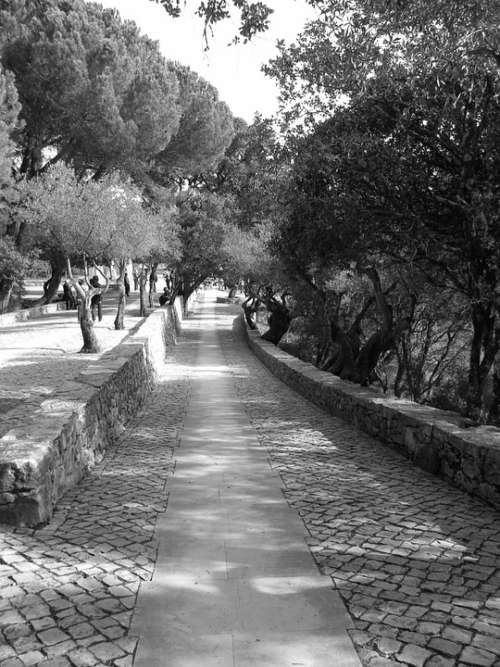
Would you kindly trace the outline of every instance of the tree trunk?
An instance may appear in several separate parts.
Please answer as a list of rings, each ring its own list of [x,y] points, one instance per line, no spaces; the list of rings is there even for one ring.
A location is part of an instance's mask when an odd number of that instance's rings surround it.
[[[189,287],[185,282],[186,281],[181,281],[179,288],[178,294],[182,299],[182,305],[183,315],[187,315],[187,308],[188,300],[194,290]]]
[[[79,316],[79,321],[83,339],[83,346],[80,351],[80,353],[97,353],[101,350],[94,330],[94,324],[91,313],[91,301],[92,289],[85,295],[85,299],[81,301],[78,314]]]
[[[91,310],[91,302],[93,294],[102,293],[101,289],[85,289],[79,282],[74,279],[72,271],[70,259],[67,257],[66,262],[68,279],[71,281],[76,291],[78,300],[78,317],[83,339],[83,346],[79,353],[98,353],[100,349],[94,329]],[[88,277],[86,262],[85,263],[85,276]],[[108,286],[107,281],[104,291],[106,291]]]
[[[373,378],[376,366],[382,354],[394,348],[401,335],[409,326],[409,318],[404,318],[394,324],[392,310],[386,299],[387,293],[392,290],[394,285],[384,291],[377,272],[373,267],[363,271],[369,278],[373,287],[373,295],[366,299],[360,311],[347,331],[339,324],[339,312],[341,295],[338,295],[336,311],[324,316],[329,322],[317,363],[318,367],[343,379],[363,385],[368,385]],[[371,335],[361,347],[361,322],[368,311],[375,302],[377,308],[380,322],[379,329]]]
[[[124,260],[120,264],[120,272],[117,283],[119,288],[118,301],[117,311],[116,316],[114,322],[114,326],[115,330],[124,330],[124,316],[126,304],[126,292],[125,288],[124,279],[126,268],[126,264]]]
[[[487,411],[485,401],[485,387],[488,376],[495,359],[495,349],[496,343],[494,335],[494,320],[482,305],[477,304],[472,307],[472,314],[473,334],[471,344],[466,415],[476,423],[484,423],[487,419]]]
[[[496,355],[494,367],[492,391],[492,402],[488,416],[488,422],[497,426],[500,426],[500,345]]]
[[[20,168],[20,172],[28,178],[32,178],[38,174],[42,166],[42,149],[38,146],[33,138],[30,138],[27,149],[24,152]]]
[[[147,275],[147,271],[144,269],[142,269],[139,275],[139,281],[140,303],[140,309],[139,316],[144,318],[147,314],[147,298],[146,293]]]
[[[156,262],[151,266],[151,270],[149,278],[149,307],[154,309],[154,300],[153,296],[156,292],[157,272],[158,262]]]
[[[275,302],[270,306],[272,309],[268,319],[269,329],[262,335],[262,339],[266,340],[276,345],[288,329],[291,320],[288,308],[284,305]]]
[[[7,313],[14,283],[12,279],[0,279],[0,314]]]
[[[116,315],[114,321],[114,326],[115,330],[122,330],[125,328],[124,321],[124,316],[126,305],[126,298],[125,287],[122,281],[118,283],[119,289],[118,298],[118,302]]]
[[[48,281],[44,285],[44,295],[34,303],[36,305],[44,305],[52,302],[52,301],[58,292],[60,284],[64,274],[64,259],[60,258],[50,260],[51,270],[51,275]]]
[[[242,305],[246,322],[250,329],[255,330],[257,329],[256,316],[257,312],[260,302],[258,298],[251,296],[246,298]]]
[[[392,308],[387,302],[386,296],[387,292],[383,291],[378,273],[374,268],[363,270],[372,283],[375,301],[381,322],[379,330],[372,334],[359,351],[356,360],[356,381],[363,386],[367,386],[371,380],[380,357],[385,353],[395,348],[401,336],[410,327],[410,321],[408,317],[403,318],[394,324]]]

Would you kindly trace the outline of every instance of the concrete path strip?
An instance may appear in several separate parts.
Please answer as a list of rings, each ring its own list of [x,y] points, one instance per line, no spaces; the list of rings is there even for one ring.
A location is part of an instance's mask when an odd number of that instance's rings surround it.
[[[195,335],[198,345],[192,373],[192,395],[177,456],[175,472],[170,484],[168,508],[159,522],[157,532],[160,543],[157,565],[151,582],[142,585],[131,632],[140,638],[134,667],[293,667],[359,667],[360,663],[346,630],[351,624],[341,599],[331,587],[331,579],[320,574],[306,545],[304,525],[283,499],[280,477],[273,471],[237,396],[230,370],[226,365],[217,338],[217,321],[213,313],[213,304],[205,302],[186,325]]]

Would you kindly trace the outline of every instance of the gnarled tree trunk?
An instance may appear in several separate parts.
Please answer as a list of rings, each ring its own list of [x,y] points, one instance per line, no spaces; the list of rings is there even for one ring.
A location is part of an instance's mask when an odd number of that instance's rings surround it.
[[[393,289],[394,285],[384,292],[382,288],[378,272],[371,267],[363,271],[371,281],[373,288],[373,296],[367,299],[351,326],[346,330],[341,327],[338,320],[339,302],[329,328],[330,338],[320,356],[318,366],[346,380],[358,383],[364,386],[369,384],[374,378],[375,369],[381,356],[395,347],[401,335],[409,326],[409,318],[404,318],[394,323],[392,307],[387,303],[386,294]],[[367,312],[375,302],[380,318],[380,327],[361,345],[361,323]]]
[[[493,308],[489,308],[481,303],[475,303],[472,307],[472,315],[473,333],[471,345],[468,385],[467,406],[467,416],[477,423],[484,423],[488,417],[485,396],[486,383],[499,349],[500,337],[495,330],[495,313]]]
[[[92,296],[106,292],[110,283],[106,277],[106,283],[104,288],[93,288],[89,286],[87,271],[85,262],[85,276],[87,283],[87,290],[77,281],[73,277],[71,265],[69,258],[67,260],[67,268],[68,278],[72,283],[75,288],[79,302],[78,309],[78,317],[83,340],[83,346],[80,350],[80,353],[99,353],[100,347],[94,329],[94,323],[92,318],[91,305]]]
[[[500,426],[500,335],[499,337],[497,347],[497,351],[495,359],[492,386],[492,402],[488,416],[488,422],[498,426]]]
[[[262,335],[262,339],[269,341],[276,345],[287,331],[291,321],[291,316],[285,300],[285,295],[282,295],[279,300],[274,296],[273,291],[269,288],[265,288],[265,294],[262,298],[270,314],[268,318],[269,329]]]
[[[52,302],[57,295],[61,281],[64,275],[65,266],[66,262],[65,258],[61,256],[50,258],[51,275],[48,281],[44,285],[44,293],[42,297],[35,302],[35,305],[44,305]]]
[[[259,299],[255,296],[250,296],[245,299],[242,305],[246,322],[250,329],[255,330],[257,329],[257,325],[256,318],[257,311],[261,303]]]
[[[80,353],[96,353],[100,352],[100,347],[95,332],[91,312],[91,299],[94,294],[97,293],[97,290],[90,289],[84,294],[83,298],[79,295],[81,299],[79,305],[78,314],[80,327],[83,339],[83,346],[80,350]]]

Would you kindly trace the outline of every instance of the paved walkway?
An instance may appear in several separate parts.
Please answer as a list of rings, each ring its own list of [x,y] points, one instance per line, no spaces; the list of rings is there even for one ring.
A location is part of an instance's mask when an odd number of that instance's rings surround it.
[[[306,545],[304,525],[288,506],[281,491],[281,480],[271,466],[239,399],[234,392],[234,381],[224,361],[217,337],[217,321],[208,305],[192,324],[194,369],[191,373],[191,398],[176,458],[175,472],[170,485],[168,508],[158,524],[159,554],[152,582],[142,585],[132,631],[141,637],[135,663],[139,667],[240,667],[258,665],[262,667],[301,665],[320,667],[336,664],[348,667],[359,667],[360,663],[345,629],[348,618],[338,594],[333,591],[329,578],[320,575]]]
[[[332,584],[345,603],[354,627],[348,630],[364,667],[500,665],[500,513],[412,466],[395,453],[303,400],[269,374],[248,350],[232,323],[239,310],[231,305],[207,305],[188,322],[186,332],[169,361],[165,378],[121,442],[80,485],[64,497],[50,526],[34,532],[3,527],[0,534],[0,666],[44,665],[49,666],[110,665],[155,664],[143,656],[154,647],[155,630],[185,645],[181,654],[188,662],[194,646],[188,631],[208,648],[202,662],[177,664],[213,665],[214,639],[241,664],[269,665],[288,656],[290,663],[318,665],[301,656],[302,636],[297,617],[285,622],[282,604],[307,590],[304,627],[325,639],[324,626],[314,614]],[[301,527],[275,490],[278,472],[287,501],[306,526],[310,549],[323,576],[318,575],[299,546]],[[164,666],[174,664],[173,640],[164,653]],[[201,340],[209,357],[201,366],[196,362]],[[160,591],[167,591],[177,603],[165,609]],[[207,434],[215,422],[220,430],[215,443]],[[247,650],[258,651],[262,643],[262,658],[249,660]],[[186,612],[191,600],[201,601],[195,612]],[[332,654],[326,664],[343,667]],[[251,612],[265,600],[266,612]],[[272,471],[260,459],[265,451]],[[198,554],[183,548],[199,544]],[[151,627],[146,627],[144,613],[150,613]],[[243,419],[238,403],[246,408],[247,420]],[[286,526],[290,531],[285,539],[279,529]],[[262,642],[248,643],[248,633]],[[201,503],[192,518],[195,499]],[[227,615],[224,601],[232,602]],[[226,473],[235,460],[238,467]],[[243,439],[252,445],[245,451]]]

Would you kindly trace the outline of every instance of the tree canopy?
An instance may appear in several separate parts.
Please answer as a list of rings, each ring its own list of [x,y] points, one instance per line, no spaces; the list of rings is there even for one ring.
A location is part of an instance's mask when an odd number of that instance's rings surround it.
[[[165,60],[156,43],[142,35],[135,24],[121,19],[118,12],[81,0],[69,3],[65,0],[16,0],[0,3],[0,208],[5,211],[1,232],[13,240],[5,246],[22,251],[34,226],[27,224],[26,209],[11,206],[16,189],[26,193],[29,188],[25,180],[43,179],[32,186],[34,191],[50,184],[48,190],[55,202],[61,196],[60,210],[69,216],[71,207],[63,192],[70,198],[82,187],[79,197],[93,189],[89,179],[109,189],[112,181],[125,192],[133,183],[141,190],[138,200],[148,205],[163,222],[164,240],[156,239],[158,255],[164,251],[165,259],[176,256],[177,248],[169,231],[172,207],[172,192],[186,182],[196,181],[197,175],[211,169],[223,154],[234,134],[233,116],[212,86],[186,67]],[[38,244],[53,273],[47,299],[57,290],[69,249],[62,247],[62,243],[78,243],[80,226],[91,225],[92,214],[88,206],[76,207],[71,222],[62,220],[60,234],[51,222],[50,233],[43,235],[41,226],[30,244]],[[102,256],[107,243],[95,229],[96,248],[88,253],[95,255],[100,244]],[[134,245],[137,256],[146,257],[149,252],[138,251],[149,234],[138,232],[142,243]],[[52,167],[66,164],[71,171],[52,172]],[[37,217],[43,218],[40,207],[46,193],[41,191]],[[126,210],[131,214],[134,196]],[[106,202],[102,202],[101,216],[106,210]],[[154,219],[150,214],[147,224],[153,225]],[[145,229],[138,222],[136,230]]]
[[[95,178],[117,169],[126,172],[139,182],[146,183],[153,177],[159,177],[162,185],[165,174],[191,173],[218,158],[230,141],[233,133],[231,113],[212,86],[185,67],[166,61],[159,51],[157,44],[141,34],[135,23],[122,20],[117,12],[80,0],[70,3],[60,0],[40,0],[35,4],[22,0],[0,7],[0,26],[5,27],[0,42],[0,57],[5,69],[13,74],[21,106],[20,117],[23,122],[15,137],[20,149],[19,173],[30,177],[61,160],[71,164],[79,175],[90,172]],[[151,169],[152,161],[160,167]]]
[[[285,216],[276,243],[290,272],[303,278],[313,288],[336,294],[336,306],[326,306],[331,322],[330,341],[346,352],[344,333],[350,333],[352,361],[372,339],[366,331],[359,341],[358,317],[350,322],[348,331],[339,325],[344,288],[331,288],[335,272],[355,270],[371,282],[372,306],[360,305],[359,315],[369,319],[376,304],[380,336],[373,350],[394,350],[415,312],[419,284],[429,283],[468,303],[471,330],[468,409],[470,415],[483,413],[487,381],[500,345],[498,264],[499,192],[498,170],[500,78],[498,2],[379,2],[366,0],[324,1],[313,3],[322,11],[290,47],[280,43],[280,54],[266,69],[279,81],[281,92],[281,123],[291,150],[293,172],[288,195],[289,215]],[[326,362],[339,372],[350,374],[345,365],[337,365],[331,356]],[[396,301],[406,300],[406,308],[399,309],[399,326],[396,316]],[[408,269],[420,272],[423,282],[408,274]],[[379,345],[384,337],[389,346]],[[400,291],[408,283],[414,287]]]
[[[182,110],[177,130],[171,141],[156,154],[152,168],[150,172],[154,180],[161,182],[179,179],[194,179],[214,166],[222,157],[234,134],[234,124],[232,115],[227,105],[219,100],[217,90],[211,85],[185,66],[175,63],[173,68],[179,84],[179,99]]]

